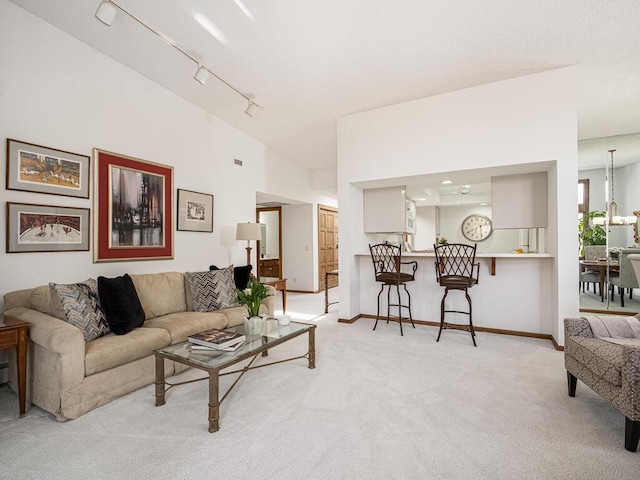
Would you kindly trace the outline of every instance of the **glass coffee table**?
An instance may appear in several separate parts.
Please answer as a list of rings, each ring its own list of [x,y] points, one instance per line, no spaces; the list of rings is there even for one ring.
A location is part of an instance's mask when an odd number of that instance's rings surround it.
[[[245,343],[234,352],[190,350],[188,342],[172,345],[154,351],[156,362],[156,373],[155,388],[156,406],[161,406],[165,404],[165,394],[171,387],[209,379],[209,408],[208,412],[209,432],[215,432],[219,430],[219,410],[220,404],[228,395],[243,375],[250,370],[307,357],[309,370],[315,368],[315,325],[296,322],[292,322],[285,326],[278,326],[270,336],[248,335]],[[259,355],[267,358],[269,350],[306,333],[308,334],[308,351],[302,355],[272,362],[253,365]],[[180,363],[208,372],[208,376],[186,381],[173,383],[166,381],[164,373],[164,365],[165,359]],[[219,397],[219,377],[232,374],[240,374],[220,399]],[[221,371],[237,364],[250,358],[249,363],[241,368],[221,373]],[[243,325],[225,329],[245,334]]]

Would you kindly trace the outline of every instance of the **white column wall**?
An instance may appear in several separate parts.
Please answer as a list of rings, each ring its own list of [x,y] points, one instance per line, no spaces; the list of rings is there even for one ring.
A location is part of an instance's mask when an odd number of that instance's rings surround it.
[[[282,206],[283,256],[283,277],[287,279],[287,288],[291,290],[314,291],[314,284],[312,274],[315,261],[314,252],[314,226],[315,222],[313,213],[314,207],[311,203],[301,205]]]
[[[26,253],[12,254],[0,253],[0,295],[13,290],[32,287],[50,282],[75,282],[100,275],[111,276],[131,273],[205,270],[210,265],[245,264],[245,244],[235,240],[236,223],[255,220],[255,190],[284,196],[301,201],[314,202],[310,171],[283,157],[268,147],[115,61],[5,0],[0,0],[0,129],[3,143],[6,137],[91,156],[93,147],[173,166],[175,188],[214,194],[214,233],[180,232],[174,230],[175,260],[93,264],[92,252]],[[0,237],[6,238],[6,201],[90,208],[93,216],[93,182],[91,178],[91,197],[86,199],[4,190],[0,190]],[[244,167],[233,165],[233,158],[243,159]],[[0,151],[2,165],[6,162],[4,146]]]
[[[519,296],[530,289],[539,296],[534,306],[536,321],[519,327],[536,332],[541,324],[562,345],[562,318],[578,314],[576,212],[577,155],[576,68],[570,67],[539,74],[512,79],[338,118],[338,190],[342,217],[347,218],[349,235],[342,235],[340,254],[341,271],[340,318],[352,318],[361,313],[372,313],[363,307],[363,298],[375,297],[377,288],[370,276],[364,276],[353,254],[366,251],[367,237],[362,232],[362,192],[351,183],[396,177],[517,164],[556,161],[556,167],[549,175],[549,226],[546,239],[547,251],[556,255],[546,276],[528,275],[528,269],[515,270],[509,282],[522,287],[515,296],[493,292],[497,301],[491,307],[505,309],[513,317],[520,313]],[[504,322],[499,328],[511,329],[510,322]],[[349,272],[342,272],[347,264]]]

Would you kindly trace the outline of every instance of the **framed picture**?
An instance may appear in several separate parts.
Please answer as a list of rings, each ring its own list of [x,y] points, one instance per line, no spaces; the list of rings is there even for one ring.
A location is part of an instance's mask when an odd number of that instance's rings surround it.
[[[89,232],[90,210],[85,208],[77,208],[16,203],[7,202],[7,238],[6,253],[75,251],[89,251]]]
[[[139,260],[173,259],[172,209],[173,167],[167,166],[110,152],[94,149],[95,175],[94,218],[94,262],[105,262]]]
[[[178,189],[177,192],[177,230],[182,231],[213,232],[213,195]]]
[[[82,155],[11,139],[7,139],[7,166],[6,185],[7,189],[84,198],[89,198],[89,178],[90,160],[89,156]]]

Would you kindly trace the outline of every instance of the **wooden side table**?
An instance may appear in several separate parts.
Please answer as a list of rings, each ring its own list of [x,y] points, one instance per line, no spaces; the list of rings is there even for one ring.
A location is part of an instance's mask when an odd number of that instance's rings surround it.
[[[30,324],[26,322],[17,321],[0,314],[0,350],[15,348],[16,352],[18,376],[19,410],[21,418],[26,412],[26,377],[27,355],[27,337]]]
[[[259,277],[259,282],[265,285],[270,285],[274,287],[278,291],[282,291],[283,301],[283,314],[286,313],[286,284],[287,278],[269,277]]]

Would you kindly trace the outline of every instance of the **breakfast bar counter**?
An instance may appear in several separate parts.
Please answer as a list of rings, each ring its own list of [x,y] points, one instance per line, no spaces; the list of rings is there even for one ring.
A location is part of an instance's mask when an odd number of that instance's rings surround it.
[[[552,309],[552,273],[555,266],[555,255],[548,253],[504,253],[484,252],[476,254],[476,262],[480,264],[479,283],[469,292],[473,299],[474,317],[474,325],[499,330],[545,335],[551,333]],[[418,265],[414,281],[406,285],[411,294],[413,318],[420,321],[439,322],[440,316],[440,303],[444,290],[437,284],[435,266],[435,252],[425,252],[402,253],[402,261],[417,261]],[[376,282],[370,253],[359,252],[354,255],[360,280],[359,313],[365,317],[375,316],[377,309],[377,297],[380,287]],[[466,308],[466,301],[462,292],[452,292],[447,299],[448,306]]]

